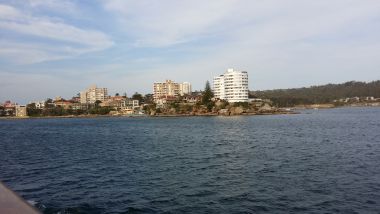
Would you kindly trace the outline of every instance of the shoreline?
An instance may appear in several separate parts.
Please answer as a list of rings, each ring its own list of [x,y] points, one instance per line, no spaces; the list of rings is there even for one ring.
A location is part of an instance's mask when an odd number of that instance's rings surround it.
[[[20,117],[13,116],[11,117],[0,117],[0,120],[12,120],[35,119],[54,119],[77,118],[113,118],[111,117],[118,118],[124,117],[131,118],[152,118],[175,117],[213,117],[218,116],[222,117],[243,116],[258,116],[281,115],[288,115],[301,114],[300,110],[314,110],[312,109],[319,110],[327,109],[350,108],[376,108],[380,106],[344,106],[326,107],[322,106],[318,107],[313,107],[299,106],[297,107],[281,108],[281,111],[269,112],[265,112],[259,113],[259,112],[228,115],[215,113],[189,114],[168,114],[146,115],[76,115],[54,116],[44,116],[30,117],[32,116]],[[288,108],[290,110],[284,110]]]
[[[215,113],[195,114],[169,114],[147,115],[76,115],[54,116],[43,116],[33,117],[29,116],[23,117],[18,117],[14,116],[10,117],[0,117],[0,120],[12,120],[33,119],[55,119],[76,118],[113,118],[111,117],[118,118],[124,117],[131,118],[147,118],[174,117],[213,117],[218,116],[222,117],[241,116],[258,116],[279,115],[287,115],[300,114],[299,112],[289,111],[278,111],[280,112],[264,113],[245,113],[233,115],[227,115]]]

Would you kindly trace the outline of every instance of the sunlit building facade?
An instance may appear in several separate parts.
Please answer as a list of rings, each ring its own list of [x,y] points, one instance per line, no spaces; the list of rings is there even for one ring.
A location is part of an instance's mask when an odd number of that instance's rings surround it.
[[[186,94],[190,94],[192,91],[191,84],[187,82],[181,83],[177,83],[171,80],[167,80],[164,82],[157,82],[153,84],[153,97],[156,104],[159,100],[164,99],[172,98],[185,95]]]
[[[97,86],[95,85],[93,85],[85,91],[81,92],[80,93],[80,102],[83,103],[93,104],[94,103],[98,100],[102,102],[109,98],[107,88],[97,88]]]
[[[219,76],[214,77],[213,81],[213,85],[214,97],[218,99],[225,100],[232,103],[237,102],[248,102],[248,73],[245,71],[239,71],[232,69],[228,69],[225,73]]]

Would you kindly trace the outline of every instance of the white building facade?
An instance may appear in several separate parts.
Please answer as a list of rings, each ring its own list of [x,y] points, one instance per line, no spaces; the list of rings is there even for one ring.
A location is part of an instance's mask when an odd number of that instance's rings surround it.
[[[213,82],[214,97],[218,99],[225,100],[232,103],[237,102],[248,102],[248,73],[245,71],[239,71],[232,69],[228,69],[225,73],[219,76],[214,77]]]
[[[182,82],[184,83],[180,83],[179,86],[179,92],[181,96],[183,96],[187,94],[191,94],[192,90],[192,87],[190,83],[188,82]]]
[[[83,103],[87,103],[92,104],[96,102],[98,100],[103,102],[104,101],[109,98],[107,88],[97,88],[97,86],[95,85],[93,85],[85,91],[81,92],[80,93],[80,102]]]

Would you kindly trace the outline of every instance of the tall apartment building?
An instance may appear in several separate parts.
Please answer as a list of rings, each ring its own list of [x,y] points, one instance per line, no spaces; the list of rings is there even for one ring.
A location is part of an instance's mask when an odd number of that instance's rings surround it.
[[[109,98],[107,88],[97,88],[97,86],[95,85],[93,85],[85,91],[81,92],[80,93],[80,102],[83,103],[87,103],[92,104],[96,102],[98,100],[103,102],[104,101]]]
[[[214,94],[215,98],[221,99],[230,102],[248,102],[248,73],[245,71],[239,71],[232,69],[228,69],[225,73],[219,76],[214,77],[213,82],[213,86]]]
[[[171,80],[167,80],[164,82],[157,82],[153,84],[153,97],[155,101],[164,97],[175,97],[180,95],[182,96],[185,94],[190,94],[192,89],[191,88],[191,84],[187,82],[181,83],[175,83],[175,82]]]
[[[192,87],[190,83],[188,82],[182,82],[184,83],[180,83],[179,86],[179,92],[181,96],[185,95],[186,94],[190,94],[192,91]]]

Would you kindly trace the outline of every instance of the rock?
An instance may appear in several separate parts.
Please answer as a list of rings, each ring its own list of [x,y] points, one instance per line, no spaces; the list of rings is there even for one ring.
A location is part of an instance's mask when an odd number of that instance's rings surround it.
[[[266,112],[273,111],[273,107],[272,107],[267,103],[266,103],[261,107],[259,108],[259,112]]]
[[[220,109],[218,112],[219,115],[223,115],[228,116],[230,113],[228,109]]]
[[[241,115],[244,111],[243,107],[239,106],[240,107],[232,107],[230,110],[230,115]]]

